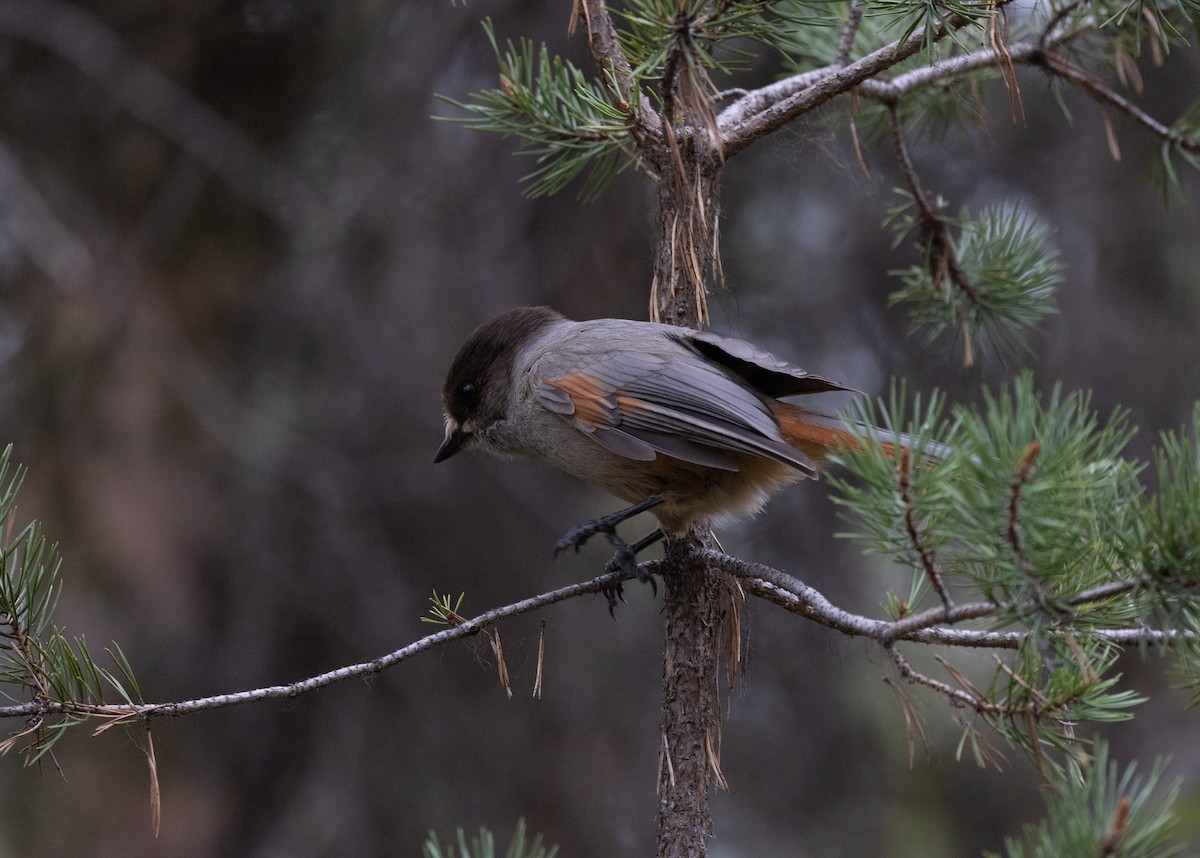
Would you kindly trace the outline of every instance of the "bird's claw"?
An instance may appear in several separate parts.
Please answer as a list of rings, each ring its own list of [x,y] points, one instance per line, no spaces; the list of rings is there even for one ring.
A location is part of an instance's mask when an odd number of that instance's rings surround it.
[[[616,533],[616,526],[637,514],[649,510],[662,503],[662,499],[655,495],[629,507],[599,518],[579,524],[566,532],[557,542],[554,553],[556,557],[565,550],[572,549],[577,553],[591,537],[603,533],[618,550],[630,548]],[[636,549],[631,554],[636,555]]]
[[[555,557],[570,549],[577,553],[590,538],[600,533],[604,533],[609,536],[610,540],[616,538],[615,528],[601,521],[589,521],[571,528],[557,542],[554,551]]]
[[[614,538],[612,540],[615,550],[612,556],[605,564],[605,573],[625,572],[644,581],[645,574],[639,570],[635,552],[628,544],[621,540]]]
[[[613,586],[602,588],[600,592],[607,600],[610,615],[615,621],[615,611],[618,601],[624,603],[623,588],[622,583],[618,581]]]
[[[556,543],[554,554],[556,557],[571,548],[577,553],[590,538],[599,534],[604,534],[614,548],[614,553],[606,563],[604,570],[607,575],[622,572],[652,586],[653,594],[657,597],[657,586],[652,576],[638,566],[636,549],[627,543],[616,533],[614,524],[601,520],[583,523],[570,529]],[[624,603],[623,586],[620,580],[612,586],[601,589],[601,593],[607,600],[610,614],[615,618],[615,609],[619,601]]]

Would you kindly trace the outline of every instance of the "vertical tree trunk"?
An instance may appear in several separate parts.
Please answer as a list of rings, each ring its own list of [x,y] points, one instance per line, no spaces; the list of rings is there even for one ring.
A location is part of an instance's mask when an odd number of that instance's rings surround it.
[[[713,829],[708,802],[710,785],[715,781],[722,783],[719,766],[720,723],[719,666],[724,647],[729,587],[725,577],[697,562],[684,559],[690,544],[716,547],[711,533],[694,533],[686,539],[669,541],[664,585],[665,646],[664,651],[662,722],[658,793],[658,858],[694,858],[705,855]]]
[[[654,166],[657,177],[657,233],[651,295],[650,315],[653,320],[701,329],[708,325],[707,290],[714,273],[719,277],[718,220],[718,178],[721,161],[706,136],[693,134],[679,139],[676,146],[664,145]]]
[[[722,782],[718,757],[720,723],[719,666],[726,634],[730,588],[725,575],[686,558],[690,546],[716,547],[708,527],[701,527],[684,539],[668,541],[664,600],[665,636],[661,749],[659,775],[658,858],[694,858],[705,855],[713,830],[708,801],[710,785]],[[658,178],[658,232],[650,316],[665,322],[699,328],[708,324],[706,288],[716,265],[718,162],[704,134],[675,139],[656,167]]]
[[[713,829],[708,802],[710,783],[723,784],[718,761],[720,708],[718,680],[723,641],[730,641],[730,671],[736,666],[737,641],[736,602],[728,596],[734,589],[724,574],[682,559],[691,545],[716,545],[707,527],[698,527],[683,540],[668,540],[664,600],[665,636],[657,852],[660,858],[704,858]],[[664,97],[662,114],[646,107],[638,116],[632,135],[657,182],[657,232],[649,312],[652,319],[698,329],[708,324],[707,289],[710,278],[720,278],[718,239],[718,174],[723,163],[709,86],[698,85],[687,62],[676,56],[662,82]],[[613,105],[623,110],[637,101],[637,82],[623,53],[604,0],[585,0],[580,4],[593,56],[607,83]]]

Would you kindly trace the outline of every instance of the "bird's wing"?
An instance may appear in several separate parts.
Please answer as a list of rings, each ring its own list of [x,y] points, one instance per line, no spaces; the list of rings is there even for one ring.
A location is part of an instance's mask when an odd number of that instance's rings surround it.
[[[826,378],[812,374],[771,354],[748,342],[712,333],[680,329],[676,337],[680,342],[744,380],[752,388],[768,396],[776,398],[815,393],[840,391],[862,393]]]
[[[541,406],[568,419],[574,426],[611,451],[631,459],[649,461],[659,454],[724,470],[738,470],[737,452],[773,459],[814,475],[817,467],[810,457],[786,443],[766,402],[728,362],[757,365],[752,358],[762,352],[729,355],[728,344],[739,342],[722,339],[719,349],[729,360],[717,363],[700,350],[669,341],[653,351],[636,348],[616,348],[598,356],[596,349],[578,353],[558,366],[539,383],[537,392]],[[779,361],[760,369],[769,380],[784,375],[799,384],[801,378],[815,379]],[[820,378],[815,389],[844,389]]]

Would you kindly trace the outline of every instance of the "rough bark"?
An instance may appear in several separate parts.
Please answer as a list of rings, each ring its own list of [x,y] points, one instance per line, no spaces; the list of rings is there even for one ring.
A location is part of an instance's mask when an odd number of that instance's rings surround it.
[[[591,50],[615,106],[625,111],[638,102],[632,136],[657,187],[657,229],[649,313],[651,319],[694,328],[708,325],[707,290],[711,281],[720,279],[718,240],[718,175],[724,159],[710,91],[679,61],[668,64],[674,70],[664,74],[662,114],[637,97],[636,82],[622,50],[604,0],[583,0],[574,8],[585,24]],[[737,588],[729,574],[696,560],[695,547],[717,547],[710,531],[703,526],[684,539],[667,541],[667,562],[663,564],[665,634],[657,854],[662,858],[703,858],[714,829],[707,802],[711,785],[723,785],[718,756],[720,720],[719,680],[721,655],[728,654],[731,672],[736,666],[738,647],[737,604],[730,596]]]
[[[719,767],[720,723],[719,677],[722,654],[736,652],[736,607],[730,597],[732,586],[730,576],[695,559],[695,547],[717,547],[710,531],[703,526],[684,539],[668,541],[663,575],[665,634],[661,744],[658,790],[658,857],[663,858],[696,858],[705,855],[713,829],[708,800],[711,785],[724,783]],[[719,156],[706,132],[687,134],[670,131],[654,166],[658,179],[657,241],[650,316],[665,322],[698,328],[708,324],[706,291],[717,264],[717,232]]]
[[[729,577],[695,558],[694,547],[715,547],[715,541],[708,532],[668,543],[668,555],[663,574],[665,588],[663,612],[665,619],[662,722],[658,791],[658,858],[694,858],[705,855],[713,829],[709,808],[709,788],[715,783],[723,784],[719,766],[720,726],[720,664],[729,642],[727,631],[732,627],[730,611],[735,610]]]
[[[650,308],[652,320],[697,328],[708,324],[707,291],[710,281],[720,277],[718,238],[718,179],[721,162],[720,156],[707,134],[702,132],[670,136],[656,155],[654,167],[657,178],[657,230]]]

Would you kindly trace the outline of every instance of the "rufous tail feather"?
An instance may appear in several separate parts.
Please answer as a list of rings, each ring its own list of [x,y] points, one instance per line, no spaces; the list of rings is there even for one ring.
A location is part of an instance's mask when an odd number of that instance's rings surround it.
[[[771,405],[785,441],[815,460],[821,461],[829,454],[851,449],[860,446],[862,437],[872,434],[877,438],[888,456],[894,457],[896,446],[912,450],[918,441],[909,435],[893,433],[882,429],[870,429],[863,423],[856,421],[851,422],[817,413],[789,403],[777,402]],[[922,456],[943,458],[950,453],[950,448],[936,442],[922,441],[919,451]]]

